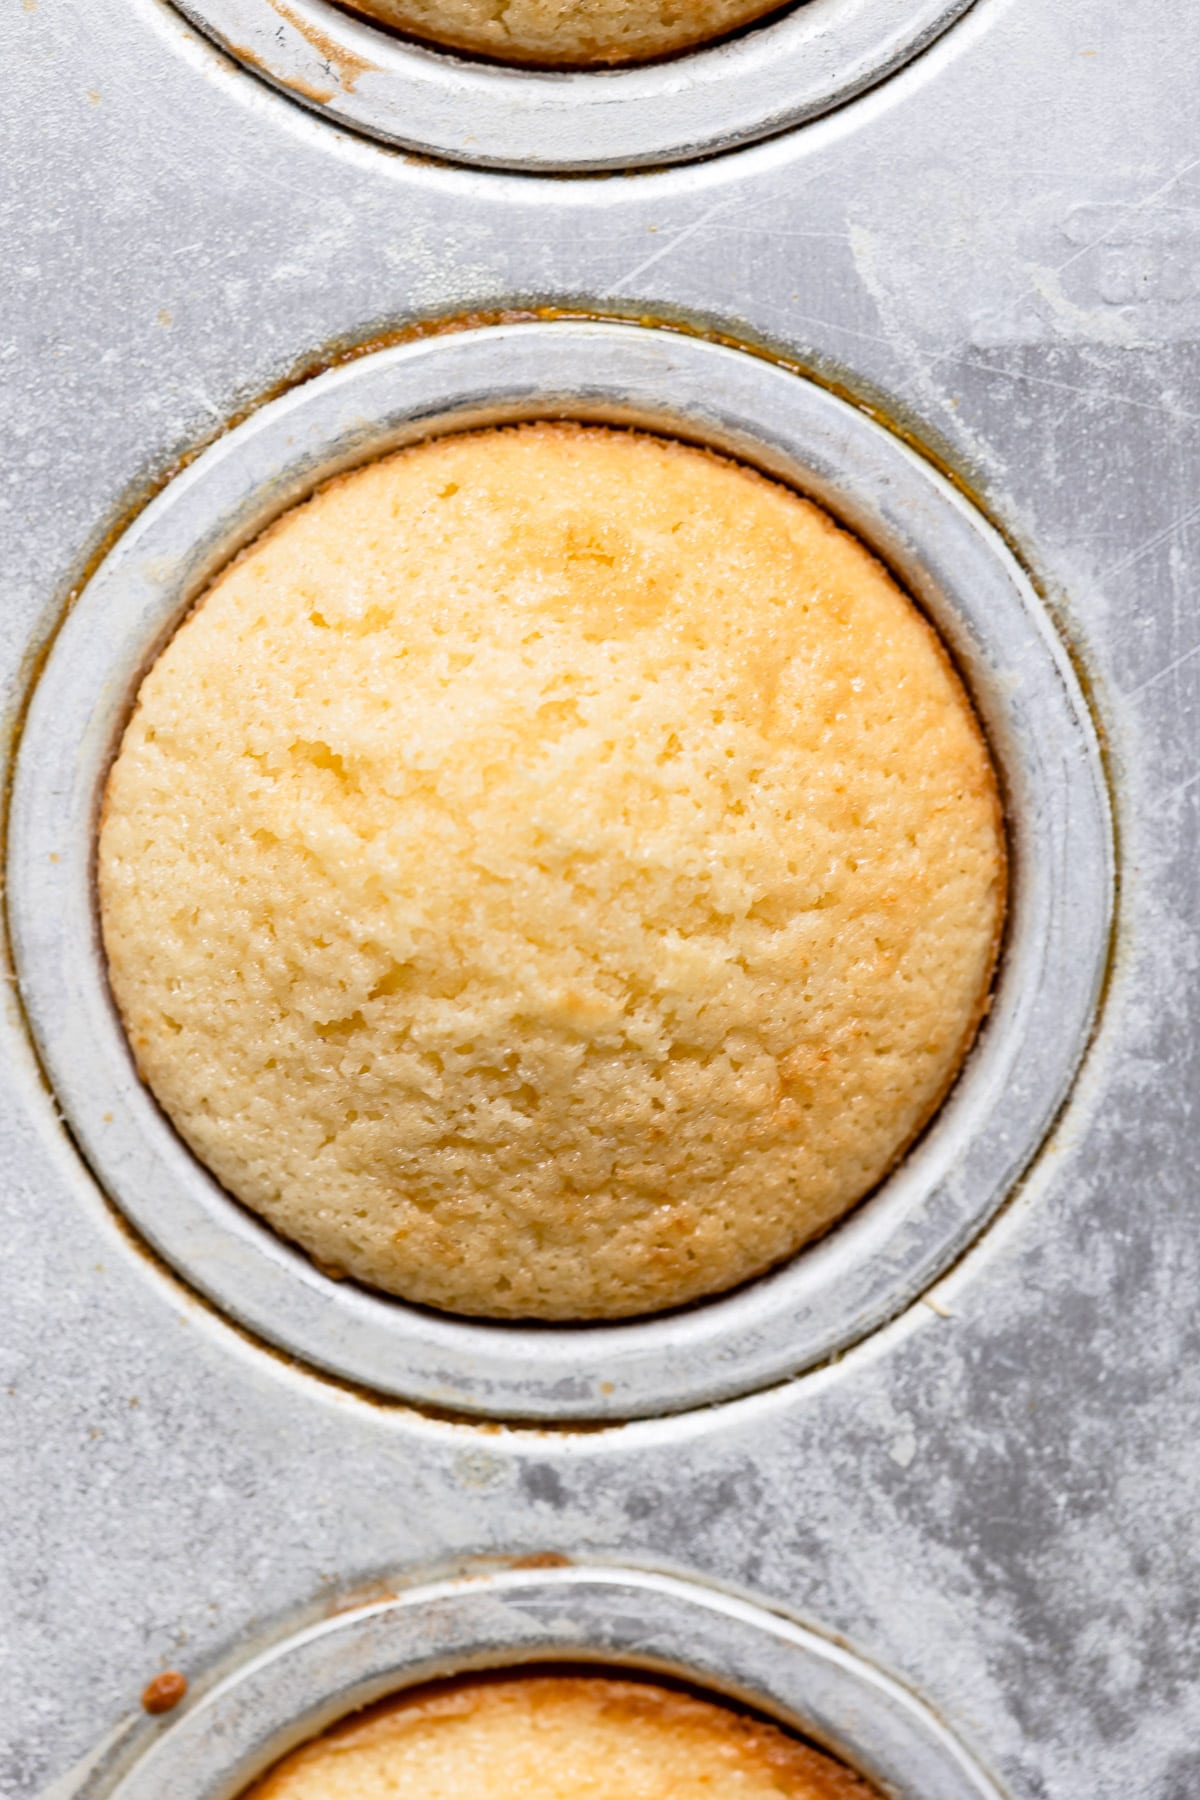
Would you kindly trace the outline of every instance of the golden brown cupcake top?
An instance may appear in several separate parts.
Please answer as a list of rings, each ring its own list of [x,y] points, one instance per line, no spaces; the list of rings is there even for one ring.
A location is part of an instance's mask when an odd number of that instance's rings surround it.
[[[956,1075],[986,1002],[1004,907],[1004,848],[994,772],[965,692],[926,621],[863,546],[790,490],[707,452],[635,432],[545,424],[438,439],[342,476],[284,517],[219,577],[147,675],[110,778],[99,846],[99,890],[112,985],[142,1074],[184,1137],[230,1191],[327,1266],[409,1299],[468,1314],[569,1320],[642,1314],[728,1288],[778,1262],[833,1224],[892,1168]]]
[[[443,47],[503,61],[552,67],[580,67],[640,62],[700,46],[778,9],[781,0],[345,0],[351,9],[404,33]]]
[[[247,1793],[243,1800],[486,1800],[735,1800],[880,1800],[875,1790],[842,1766],[774,1726],[721,1705],[645,1682],[598,1676],[515,1675],[504,1679],[465,1680],[411,1693],[339,1726],[289,1755]]]

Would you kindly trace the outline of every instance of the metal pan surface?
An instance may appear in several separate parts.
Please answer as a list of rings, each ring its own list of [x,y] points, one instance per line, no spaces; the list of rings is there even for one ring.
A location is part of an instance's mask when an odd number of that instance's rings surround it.
[[[1016,1800],[1185,1800],[1200,1784],[1197,1652],[1195,1094],[1200,1086],[1197,512],[1200,206],[1191,140],[1200,21],[1174,0],[1145,0],[1135,20],[1114,0],[978,0],[915,57],[875,68],[870,89],[757,144],[661,170],[560,179],[419,160],[373,140],[340,102],[303,106],[245,69],[161,0],[25,0],[0,22],[10,80],[0,194],[6,224],[0,664],[17,778],[8,844],[14,964],[0,1036],[6,1522],[0,1793],[59,1800],[146,1769],[245,1670],[462,1570],[546,1556],[631,1571],[647,1619],[675,1580],[754,1614],[749,1631],[828,1634],[942,1732],[982,1788]],[[153,614],[165,626],[210,559],[335,460],[420,428],[550,405],[678,428],[814,484],[897,563],[953,642],[1013,786],[1029,937],[1010,941],[1002,1005],[944,1122],[947,1165],[990,1145],[968,1181],[883,1190],[859,1237],[895,1231],[886,1280],[872,1251],[820,1320],[801,1291],[745,1293],[574,1367],[565,1399],[527,1345],[443,1343],[382,1349],[317,1286],[303,1330],[245,1276],[253,1258],[214,1212],[200,1261],[172,1234],[199,1228],[194,1168],[132,1200],[145,1148],[120,1044],[66,983],[96,980],[86,885],[87,808]],[[809,1691],[751,1682],[731,1623],[722,1658],[665,1648],[666,1664],[755,1692],[816,1730]],[[826,1736],[867,1765],[887,1712],[872,1685],[840,1690]],[[178,1712],[147,1723],[137,1696],[161,1667],[182,1667],[193,1689]],[[128,1163],[109,1167],[91,1106],[106,1082],[117,1091]],[[907,1800],[938,1790],[897,1752],[882,1775]],[[468,111],[479,69],[440,58],[438,76]],[[417,323],[476,315],[475,330],[394,345]],[[161,527],[184,562],[168,571],[135,554]],[[265,1257],[282,1294],[306,1293],[301,1272]],[[670,66],[603,79],[620,96]],[[435,1616],[414,1609],[409,1668]],[[633,130],[599,160],[640,159]]]

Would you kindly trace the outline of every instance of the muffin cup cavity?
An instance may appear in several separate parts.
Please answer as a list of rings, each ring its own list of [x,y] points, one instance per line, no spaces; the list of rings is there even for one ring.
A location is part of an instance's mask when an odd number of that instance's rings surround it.
[[[1002,933],[1006,878],[1002,804],[977,718],[929,624],[866,548],[790,488],[679,440],[593,424],[547,421],[438,436],[350,471],[286,514],[215,580],[145,677],[104,792],[96,884],[111,987],[142,1077],[182,1137],[228,1191],[314,1259],[372,1288],[461,1317],[561,1323],[650,1316],[742,1286],[825,1233],[892,1169],[951,1087],[985,1010]]]
[[[165,1730],[144,1732],[140,1744],[125,1747],[118,1773],[97,1772],[70,1796],[75,1800],[235,1800],[282,1756],[356,1710],[425,1682],[469,1672],[552,1663],[595,1663],[598,1672],[645,1671],[681,1680],[773,1718],[877,1785],[883,1795],[916,1795],[922,1800],[1001,1800],[990,1779],[928,1709],[894,1680],[817,1632],[692,1583],[651,1573],[580,1567],[532,1572],[513,1571],[413,1588],[378,1604],[356,1609],[289,1637],[205,1692]]]
[[[525,171],[578,172],[678,163],[767,137],[822,114],[878,82],[920,52],[966,11],[972,0],[914,0],[900,8],[890,0],[803,0],[723,41],[648,64],[623,68],[551,71],[472,59],[411,40],[321,0],[176,0],[184,15],[238,61],[321,116],[393,145],[460,163]]]
[[[992,529],[947,481],[879,424],[801,376],[733,349],[644,327],[563,322],[485,328],[390,348],[322,377],[268,405],[201,456],[146,509],[101,566],[64,624],[32,699],[17,765],[10,835],[10,908],[18,971],[31,1025],[70,1124],[102,1184],[152,1244],[188,1281],[239,1322],[304,1361],[387,1395],[476,1415],[537,1419],[610,1419],[668,1412],[750,1391],[819,1363],[894,1315],[945,1269],[994,1212],[1034,1153],[1065,1094],[1086,1040],[1106,963],[1112,884],[1109,820],[1097,746],[1074,674],[1029,582]],[[891,1177],[833,1232],[773,1273],[731,1294],[658,1318],[589,1326],[502,1325],[453,1319],[329,1277],[232,1200],[183,1146],[139,1080],[109,992],[97,931],[93,860],[95,829],[107,771],[142,672],[217,569],[269,522],[331,475],[436,433],[537,417],[636,425],[725,451],[810,495],[881,556],[940,631],[974,698],[1004,784],[1011,867],[1007,941],[988,1020],[956,1086],[930,1128]]]

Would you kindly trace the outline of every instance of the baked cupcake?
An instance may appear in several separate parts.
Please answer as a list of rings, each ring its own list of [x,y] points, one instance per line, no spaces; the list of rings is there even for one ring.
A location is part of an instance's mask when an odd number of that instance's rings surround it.
[[[966,693],[928,623],[864,546],[791,490],[709,452],[636,432],[549,422],[435,439],[344,475],[289,512],[220,575],[146,675],[108,782],[99,842],[99,897],[111,982],[141,1074],[185,1140],[228,1190],[328,1270],[436,1308],[482,1317],[581,1320],[646,1314],[723,1291],[777,1264],[833,1225],[895,1166],[954,1081],[987,1003],[1005,906],[1004,838],[994,770]]]
[[[346,0],[352,9],[403,33],[451,49],[513,63],[549,67],[584,67],[636,63],[691,49],[729,33],[778,9],[781,0],[509,0],[505,5],[493,0]]]
[[[515,1674],[499,1678],[466,1679],[412,1692],[334,1728],[283,1759],[243,1800],[466,1800],[644,1800],[795,1800],[880,1800],[875,1790],[844,1767],[776,1727],[727,1707],[647,1682],[606,1677]]]

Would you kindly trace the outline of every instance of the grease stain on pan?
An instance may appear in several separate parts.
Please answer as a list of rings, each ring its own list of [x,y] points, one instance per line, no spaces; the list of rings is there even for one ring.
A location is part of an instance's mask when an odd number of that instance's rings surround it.
[[[287,87],[316,105],[325,105],[334,99],[338,91],[336,87],[324,88],[315,86],[292,72],[287,78]],[[232,55],[271,82],[283,79],[249,46],[231,42],[228,47]]]
[[[324,60],[331,74],[335,75],[342,92],[353,93],[358,80],[364,73],[377,72],[377,66],[341,45],[294,11],[282,0],[270,0],[272,9],[298,32]],[[336,90],[332,90],[325,98],[332,98]],[[297,85],[289,76],[290,85]]]

